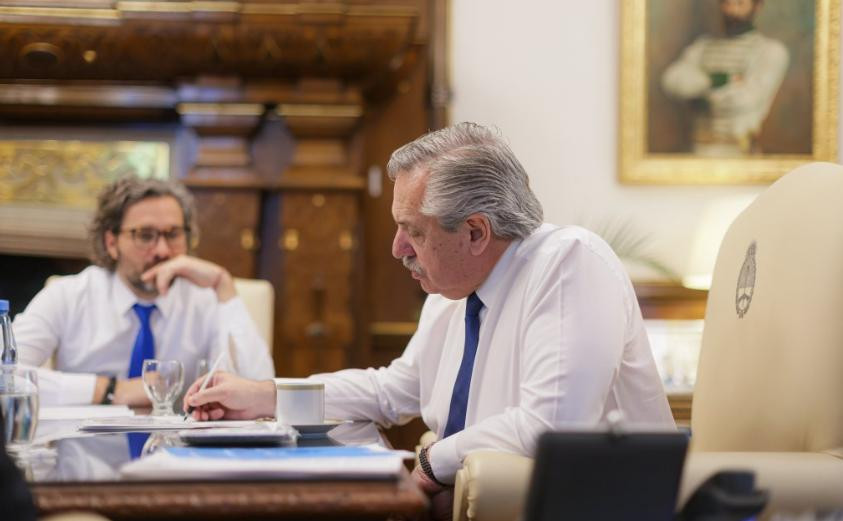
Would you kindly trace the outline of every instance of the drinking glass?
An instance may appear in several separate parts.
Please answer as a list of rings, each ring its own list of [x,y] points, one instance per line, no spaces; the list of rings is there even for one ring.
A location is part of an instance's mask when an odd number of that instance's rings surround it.
[[[180,439],[176,433],[171,431],[164,431],[160,432],[152,432],[142,448],[141,457],[145,457],[154,453],[163,448],[181,446]]]
[[[37,371],[32,368],[26,368],[15,365],[0,365],[0,410],[2,410],[4,440],[7,448],[11,452],[20,452],[26,450],[33,440],[38,423],[39,408]]]
[[[182,363],[176,360],[145,359],[143,363],[142,370],[142,378],[145,392],[153,404],[152,416],[159,416],[174,415],[173,402],[183,386],[184,374]]]
[[[199,378],[205,375],[209,370],[209,360],[206,358],[202,358],[197,360],[196,365],[196,373],[194,381]]]

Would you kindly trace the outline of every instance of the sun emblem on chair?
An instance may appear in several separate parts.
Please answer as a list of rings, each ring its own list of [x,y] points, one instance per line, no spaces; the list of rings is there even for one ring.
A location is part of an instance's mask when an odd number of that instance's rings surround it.
[[[740,271],[737,283],[736,294],[736,311],[739,318],[743,318],[748,310],[751,303],[754,291],[756,275],[756,243],[754,240],[749,246],[747,250],[746,256]]]

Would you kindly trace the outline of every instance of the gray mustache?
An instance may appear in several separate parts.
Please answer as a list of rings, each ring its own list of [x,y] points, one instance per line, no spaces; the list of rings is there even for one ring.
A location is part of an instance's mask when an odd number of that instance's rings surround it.
[[[404,256],[406,257],[402,257],[402,263],[404,267],[418,274],[419,275],[423,275],[424,273],[423,269],[417,264],[414,257]]]

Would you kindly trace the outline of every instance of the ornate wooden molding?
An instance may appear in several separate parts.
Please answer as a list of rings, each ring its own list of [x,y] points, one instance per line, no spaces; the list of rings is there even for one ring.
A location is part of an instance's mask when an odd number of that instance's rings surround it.
[[[247,78],[293,79],[304,77],[329,77],[364,82],[396,63],[416,39],[417,9],[395,1],[369,5],[343,1],[330,3],[298,2],[175,2],[146,2],[125,0],[113,2],[18,2],[0,7],[0,53],[7,57],[0,64],[0,79],[163,81],[203,74],[232,75]]]

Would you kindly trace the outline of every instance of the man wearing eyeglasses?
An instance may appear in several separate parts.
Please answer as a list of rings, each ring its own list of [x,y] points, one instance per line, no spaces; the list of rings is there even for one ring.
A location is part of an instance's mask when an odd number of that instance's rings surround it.
[[[195,212],[192,198],[184,187],[174,182],[125,177],[107,186],[98,196],[98,207],[90,228],[94,265],[73,276],[64,277],[42,289],[13,323],[20,363],[39,366],[55,355],[55,370],[39,370],[39,386],[42,403],[60,405],[91,403],[149,405],[141,378],[143,359],[154,358],[182,361],[186,379],[195,378],[199,359],[215,359],[221,350],[229,351],[223,364],[240,375],[266,379],[274,375],[270,353],[235,290],[231,275],[221,266],[189,255],[191,238],[196,235]]]

